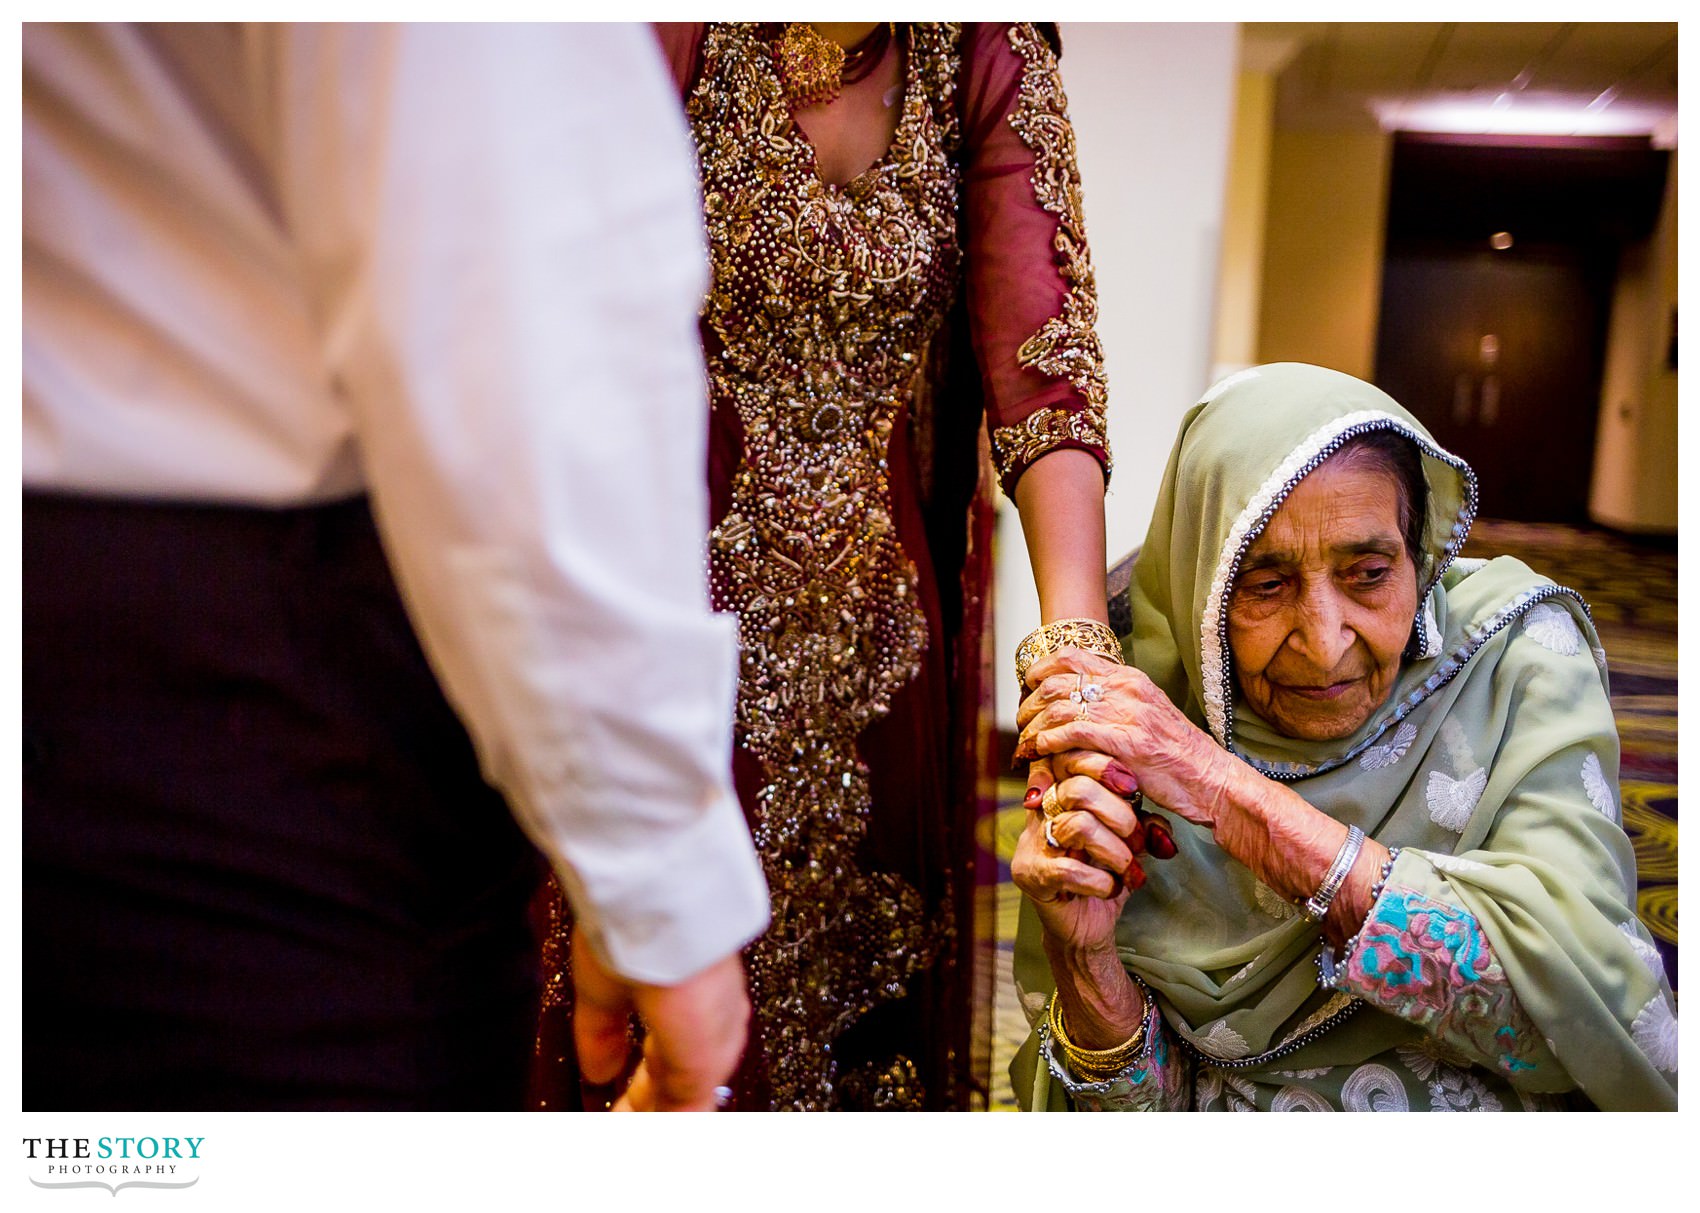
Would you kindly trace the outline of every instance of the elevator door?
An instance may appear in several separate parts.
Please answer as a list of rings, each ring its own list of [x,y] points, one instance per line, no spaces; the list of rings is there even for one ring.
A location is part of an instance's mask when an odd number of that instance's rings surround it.
[[[1419,417],[1442,445],[1470,462],[1479,475],[1483,516],[1542,521],[1585,522],[1593,457],[1610,278],[1575,251],[1538,254],[1430,248],[1387,251],[1377,352],[1376,382]]]

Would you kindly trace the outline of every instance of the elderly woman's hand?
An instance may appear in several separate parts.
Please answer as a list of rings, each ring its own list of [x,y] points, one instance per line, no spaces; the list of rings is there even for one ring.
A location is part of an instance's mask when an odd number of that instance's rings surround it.
[[[1135,855],[1143,843],[1143,833],[1131,805],[1088,776],[1073,775],[1056,783],[1053,815],[1048,817],[1043,809],[1031,809],[1010,864],[1013,882],[1034,904],[1048,937],[1067,948],[1083,951],[1113,950],[1116,920],[1131,888],[1143,884],[1144,874]],[[1047,820],[1059,847],[1052,847],[1044,834]]]
[[[1009,870],[1019,889],[1040,904],[1066,904],[1077,897],[1114,900],[1128,887],[1138,888],[1145,880],[1136,856],[1144,847],[1144,831],[1132,806],[1089,776],[1075,775],[1065,756],[1064,778],[1043,796],[1047,806],[1030,810]],[[1058,846],[1046,840],[1046,821]]]
[[[1156,802],[1203,826],[1215,828],[1229,784],[1240,774],[1231,756],[1183,715],[1143,672],[1079,650],[1066,650],[1034,662],[1029,676],[1036,687],[1020,707],[1017,720],[1022,729],[1016,752],[1017,759],[1082,751],[1099,756],[1071,755],[1066,769],[1103,780],[1114,762],[1132,774],[1139,789]],[[1099,688],[1096,697],[1080,698],[1090,685]]]
[[[1034,904],[1044,932],[1043,943],[1059,998],[1075,1041],[1088,1049],[1108,1048],[1128,1040],[1146,1014],[1143,999],[1122,968],[1115,941],[1116,923],[1131,891],[1145,881],[1137,856],[1143,848],[1145,832],[1131,804],[1092,776],[1073,773],[1079,766],[1102,766],[1101,756],[1078,753],[1059,755],[1052,765],[1061,777],[1049,819],[1043,809],[1031,810],[1011,863],[1012,879]],[[1044,835],[1047,820],[1058,846],[1052,847]]]
[[[1343,841],[1347,827],[1310,806],[1295,790],[1258,774],[1190,722],[1142,672],[1077,650],[1050,655],[1030,668],[1035,688],[1017,714],[1023,728],[1016,752],[1018,759],[1050,754],[1057,775],[1115,781],[1116,764],[1130,772],[1146,797],[1211,830],[1215,842],[1281,896],[1298,903],[1314,891]],[[1387,858],[1387,849],[1373,840],[1366,842],[1324,920],[1324,935],[1338,947],[1368,912],[1374,875]],[[1100,692],[1087,698],[1082,690],[1095,684]]]

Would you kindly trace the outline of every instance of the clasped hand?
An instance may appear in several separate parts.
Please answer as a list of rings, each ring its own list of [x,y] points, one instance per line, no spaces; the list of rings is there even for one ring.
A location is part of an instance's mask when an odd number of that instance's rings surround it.
[[[1066,946],[1095,949],[1112,945],[1116,918],[1131,892],[1144,884],[1146,876],[1140,857],[1166,858],[1176,853],[1166,819],[1138,807],[1141,794],[1191,820],[1210,826],[1224,751],[1192,724],[1142,672],[1079,649],[1068,649],[1034,662],[1027,675],[1031,692],[1019,710],[1016,758],[1032,760],[1026,805],[1029,812],[1011,864],[1013,881],[1034,903],[1047,933]],[[1047,821],[1056,847],[1045,837]]]

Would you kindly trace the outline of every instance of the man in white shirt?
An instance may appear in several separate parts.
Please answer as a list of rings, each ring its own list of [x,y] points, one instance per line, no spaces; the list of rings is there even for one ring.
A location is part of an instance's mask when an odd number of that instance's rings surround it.
[[[532,842],[553,861],[578,918],[579,1039],[587,1078],[619,1071],[629,1005],[649,1023],[648,1089],[658,1107],[709,1107],[740,1053],[747,1008],[737,950],[766,924],[766,889],[729,778],[735,628],[708,610],[703,573],[705,402],[695,320],[707,268],[688,138],[648,30],[641,26],[23,27],[25,1107],[515,1107],[521,1101],[538,995],[527,904],[539,873]]]

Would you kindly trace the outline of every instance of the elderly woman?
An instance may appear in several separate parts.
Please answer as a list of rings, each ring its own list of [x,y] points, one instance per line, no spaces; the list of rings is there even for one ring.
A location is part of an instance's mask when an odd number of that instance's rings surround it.
[[[1128,666],[1072,649],[1032,663],[1018,756],[1051,756],[1056,782],[1030,814],[1011,867],[1026,897],[1015,975],[1035,1029],[1012,1069],[1022,1106],[1056,1110],[1458,1110],[1674,1108],[1677,1025],[1661,959],[1631,908],[1636,871],[1617,805],[1618,742],[1607,697],[1603,653],[1582,600],[1512,559],[1457,560],[1475,509],[1474,475],[1383,392],[1348,376],[1311,366],[1279,363],[1226,379],[1184,421],[1136,570]]]

